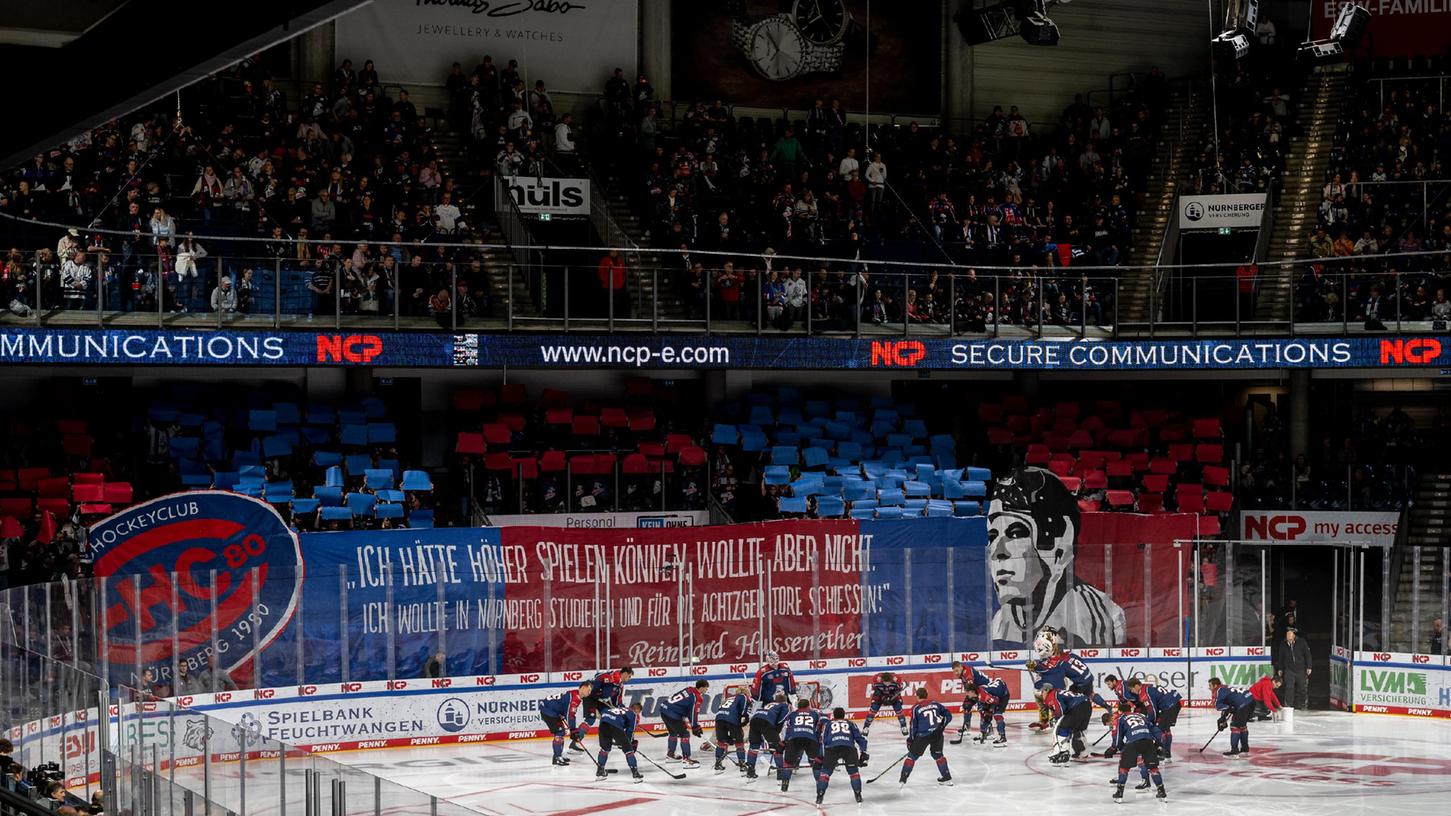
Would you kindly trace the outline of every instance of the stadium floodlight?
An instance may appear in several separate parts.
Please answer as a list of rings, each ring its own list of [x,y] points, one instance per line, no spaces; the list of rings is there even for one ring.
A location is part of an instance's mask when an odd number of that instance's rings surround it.
[[[1298,50],[1299,58],[1303,61],[1320,64],[1336,62],[1344,58],[1346,51],[1355,47],[1365,33],[1370,21],[1370,13],[1363,6],[1356,4],[1348,4],[1341,7],[1340,11],[1327,39],[1303,42]]]
[[[1230,63],[1246,58],[1249,53],[1252,39],[1255,35],[1258,18],[1258,0],[1229,0],[1226,6],[1224,30],[1211,41],[1211,49],[1216,61],[1220,63]]]

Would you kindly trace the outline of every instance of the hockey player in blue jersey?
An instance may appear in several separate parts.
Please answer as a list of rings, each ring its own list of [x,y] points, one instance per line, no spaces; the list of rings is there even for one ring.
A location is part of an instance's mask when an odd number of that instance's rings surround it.
[[[798,701],[796,710],[787,717],[783,733],[784,745],[784,761],[777,772],[782,792],[786,792],[799,762],[805,757],[812,768],[814,777],[820,761],[820,737],[825,721],[820,712],[813,709],[811,701],[803,698]]]
[[[733,745],[736,753],[736,763],[743,775],[747,770],[746,760],[744,730],[750,716],[751,700],[744,688],[728,690],[715,717],[715,761],[713,769],[717,774],[725,771],[723,762],[729,746]]]
[[[672,759],[680,758],[685,768],[697,768],[700,763],[692,758],[691,735],[699,737],[703,734],[699,721],[699,712],[703,702],[704,692],[710,686],[707,680],[698,680],[695,684],[672,695],[660,706],[659,714],[669,734],[667,746],[667,758]],[[681,753],[677,756],[677,744]]]
[[[752,698],[761,703],[775,699],[776,691],[784,692],[789,699],[796,694],[796,685],[793,674],[785,662],[780,661],[776,652],[772,651],[764,655],[763,662],[752,681]]]
[[[1231,750],[1223,754],[1227,756],[1247,756],[1249,752],[1247,723],[1253,714],[1255,702],[1253,697],[1246,692],[1226,687],[1217,676],[1209,679],[1209,686],[1215,709],[1221,712],[1217,727],[1221,732],[1229,724]]]
[[[773,758],[775,767],[781,766],[781,730],[791,712],[791,707],[784,692],[777,692],[773,701],[758,708],[752,715],[749,725],[749,747],[746,763],[746,780],[751,781],[757,778],[756,769],[760,750],[764,746]]]
[[[633,677],[632,667],[625,666],[615,671],[607,671],[596,674],[592,681],[592,690],[590,695],[582,701],[583,719],[575,730],[569,746],[571,750],[581,752],[586,751],[581,742],[589,725],[593,724],[601,711],[623,705],[623,685]]]
[[[1182,706],[1182,696],[1175,690],[1144,682],[1137,678],[1131,678],[1124,684],[1128,699],[1153,722],[1161,733],[1162,761],[1166,763],[1171,760],[1172,740],[1172,729],[1176,723]]]
[[[1055,765],[1067,765],[1072,758],[1080,757],[1086,748],[1081,732],[1087,727],[1092,711],[1092,705],[1086,696],[1076,692],[1057,689],[1043,682],[1036,693],[1037,699],[1045,705],[1056,719],[1056,739],[1054,752],[1050,757],[1050,762]]]
[[[995,725],[998,737],[992,743],[994,747],[1004,747],[1006,742],[1004,715],[1007,709],[1010,693],[1006,682],[1001,679],[990,679],[973,669],[971,675],[973,683],[965,687],[964,720],[970,719],[968,705],[975,703],[981,719],[980,735],[973,740],[979,743],[987,743],[990,731],[990,724]]]
[[[1141,762],[1143,769],[1156,787],[1156,798],[1162,803],[1168,799],[1159,768],[1159,747],[1161,734],[1150,718],[1143,713],[1136,711],[1132,701],[1124,700],[1119,703],[1120,714],[1115,731],[1116,741],[1122,746],[1115,791],[1112,796],[1114,803],[1122,804],[1123,791],[1129,770]],[[1149,785],[1148,778],[1137,788],[1145,791]]]
[[[539,709],[542,718],[553,737],[553,765],[562,766],[569,764],[569,760],[562,755],[566,737],[577,730],[577,713],[584,699],[589,698],[592,688],[592,682],[584,681],[576,689],[549,696],[540,702]]]
[[[902,686],[891,672],[882,672],[871,687],[871,701],[868,714],[861,730],[863,735],[868,734],[872,723],[882,706],[890,706],[896,714],[899,725],[904,736],[908,733],[907,725],[901,698]]]
[[[907,746],[908,754],[903,763],[898,783],[905,785],[917,760],[926,752],[930,752],[937,766],[940,775],[938,781],[940,785],[949,786],[954,784],[942,749],[945,729],[952,720],[952,714],[941,703],[931,700],[927,689],[919,687],[916,692],[918,701],[912,708]]]
[[[816,803],[821,805],[834,768],[839,764],[845,765],[857,803],[862,802],[862,786],[859,770],[868,761],[867,742],[863,732],[847,719],[845,709],[837,706],[832,713],[832,719],[825,723],[821,738],[822,756],[821,768],[817,778],[817,790]]]
[[[635,755],[638,745],[633,733],[639,725],[641,707],[640,703],[633,703],[628,708],[616,707],[604,710],[600,717],[599,744],[596,778],[607,778],[607,772],[605,768],[611,748],[617,747],[624,751],[627,765],[630,769],[635,782],[641,782],[643,777],[637,766]]]
[[[1054,653],[1047,660],[1041,661],[1029,658],[1024,667],[1038,675],[1037,686],[1047,683],[1055,688],[1068,690],[1089,698],[1093,704],[1102,707],[1105,711],[1112,712],[1113,708],[1103,697],[1094,691],[1094,676],[1092,672],[1082,660],[1070,651],[1065,651],[1061,645],[1053,644]]]

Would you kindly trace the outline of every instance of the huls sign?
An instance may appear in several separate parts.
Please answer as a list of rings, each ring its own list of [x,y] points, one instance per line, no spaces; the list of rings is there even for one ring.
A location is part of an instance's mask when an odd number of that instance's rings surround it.
[[[552,215],[588,217],[590,210],[590,181],[586,179],[569,179],[528,176],[500,177],[496,189],[496,209],[503,211],[506,196],[516,205],[521,213],[528,215],[548,214]]]

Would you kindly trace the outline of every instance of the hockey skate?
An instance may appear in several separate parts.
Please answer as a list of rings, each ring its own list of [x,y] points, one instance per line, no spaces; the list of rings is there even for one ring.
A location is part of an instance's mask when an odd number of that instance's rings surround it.
[[[949,787],[954,786],[954,782],[950,776],[939,777],[937,781],[940,786]]]
[[[1156,800],[1162,803],[1167,803],[1167,793],[1163,785],[1157,786],[1156,796]]]
[[[783,793],[788,791],[790,781],[787,779],[783,779],[780,784],[780,789]]]
[[[644,777],[638,768],[631,769],[634,784],[637,783],[643,782]]]
[[[854,792],[856,803],[862,803],[863,801],[862,792]]]
[[[578,739],[571,739],[568,746],[569,750],[576,752],[586,752],[586,748],[581,743]]]
[[[664,759],[665,762],[677,762],[681,760],[681,756],[675,753],[667,752],[667,753]]]
[[[721,760],[717,760],[714,764],[712,769],[718,774],[724,772],[725,768]]]
[[[1240,749],[1234,748],[1228,751],[1224,752],[1223,751],[1223,755],[1229,757],[1235,757],[1243,753]]]
[[[1151,785],[1149,780],[1145,779],[1139,785],[1135,786],[1135,791],[1147,791]]]
[[[700,763],[692,757],[686,757],[681,760],[683,769],[692,769],[700,767]]]
[[[902,736],[909,736],[909,728],[903,724],[900,728]]]
[[[1071,760],[1071,755],[1065,751],[1061,751],[1050,756],[1049,759],[1050,763],[1056,766],[1065,766],[1069,764]]]
[[[557,766],[567,766],[570,764],[569,759],[562,757],[554,757],[552,760],[552,765]]]
[[[606,770],[602,766],[598,767],[596,772],[595,777],[598,780],[607,778],[608,774]]]
[[[1123,804],[1123,785],[1118,784],[1115,791],[1112,795],[1112,798],[1115,804]]]
[[[816,795],[815,801],[818,805],[822,804],[824,797],[824,791]]]
[[[1007,743],[1006,735],[1000,735],[992,742],[992,746],[996,748],[1001,747],[1005,747]]]

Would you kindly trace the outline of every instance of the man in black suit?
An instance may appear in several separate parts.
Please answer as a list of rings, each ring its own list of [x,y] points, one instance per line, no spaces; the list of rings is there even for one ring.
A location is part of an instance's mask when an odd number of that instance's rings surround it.
[[[1285,640],[1275,656],[1273,665],[1283,680],[1281,695],[1282,701],[1287,708],[1307,708],[1307,691],[1308,681],[1311,671],[1311,655],[1306,642],[1298,638],[1297,630],[1292,627],[1286,630]]]

